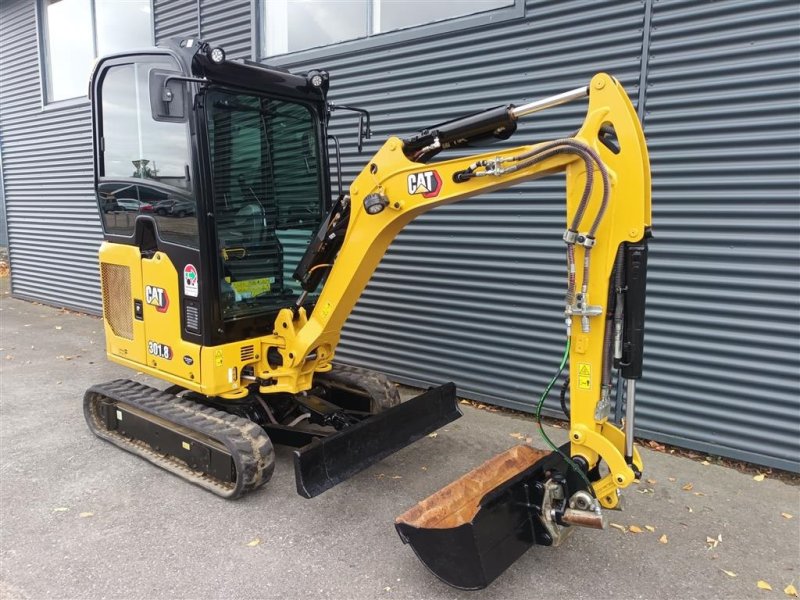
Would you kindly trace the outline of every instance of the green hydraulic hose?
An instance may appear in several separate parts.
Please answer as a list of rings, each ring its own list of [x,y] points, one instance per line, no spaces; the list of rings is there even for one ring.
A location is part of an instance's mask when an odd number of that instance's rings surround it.
[[[543,427],[541,419],[541,411],[545,400],[563,371],[569,356],[571,344],[571,338],[567,336],[564,352],[557,372],[552,378],[546,387],[539,400],[536,410],[536,419],[540,434],[546,443],[551,449],[559,454],[565,461],[583,480],[586,484],[589,492],[595,497],[592,485],[585,473],[572,459],[565,454],[550,440]]]

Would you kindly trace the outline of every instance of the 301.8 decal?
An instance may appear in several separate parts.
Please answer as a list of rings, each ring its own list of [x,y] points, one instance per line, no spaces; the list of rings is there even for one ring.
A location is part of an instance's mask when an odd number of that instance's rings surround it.
[[[148,353],[159,358],[171,360],[173,355],[172,350],[168,345],[160,343],[153,341],[148,341]]]

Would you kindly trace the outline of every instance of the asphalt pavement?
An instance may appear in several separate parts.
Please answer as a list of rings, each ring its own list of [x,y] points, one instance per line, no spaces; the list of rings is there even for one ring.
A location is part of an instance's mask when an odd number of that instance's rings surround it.
[[[82,395],[90,385],[120,377],[148,378],[105,361],[102,320],[10,298],[5,277],[0,300],[0,599],[79,598],[335,598],[496,598],[501,599],[620,598],[786,598],[786,586],[800,587],[800,489],[769,475],[758,482],[751,473],[642,448],[645,470],[641,482],[626,490],[624,510],[611,513],[607,531],[579,529],[559,548],[533,547],[486,590],[471,593],[452,589],[431,576],[394,532],[393,521],[398,514],[485,460],[529,435],[534,446],[543,447],[531,419],[463,406],[464,417],[310,501],[296,495],[290,451],[279,447],[275,476],[264,488],[237,501],[224,501],[92,436],[83,422]],[[565,430],[548,426],[549,435],[564,442]],[[771,585],[772,591],[758,589],[759,580]]]

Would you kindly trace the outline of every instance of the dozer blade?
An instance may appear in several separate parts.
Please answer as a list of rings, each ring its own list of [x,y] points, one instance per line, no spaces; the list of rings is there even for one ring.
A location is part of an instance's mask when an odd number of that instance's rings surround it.
[[[553,541],[538,513],[543,494],[543,483],[554,470],[563,471],[563,459],[557,454],[540,451],[525,445],[518,445],[496,456],[416,505],[396,519],[396,528],[403,542],[409,544],[418,557],[429,570],[447,584],[462,589],[472,590],[485,588],[534,544],[552,545]]]
[[[429,390],[414,398],[368,418],[333,435],[317,440],[294,452],[297,492],[307,498],[312,498],[395,452],[462,416],[457,403],[455,384],[449,383]]]

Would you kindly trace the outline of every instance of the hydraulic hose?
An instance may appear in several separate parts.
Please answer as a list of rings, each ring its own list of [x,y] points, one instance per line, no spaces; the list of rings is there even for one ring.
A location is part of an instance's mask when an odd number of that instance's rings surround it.
[[[535,414],[538,428],[541,436],[550,449],[559,454],[564,460],[583,480],[592,496],[596,497],[592,485],[584,471],[568,456],[555,445],[544,430],[541,419],[541,410],[545,400],[563,371],[568,360],[571,344],[571,338],[567,337],[563,355],[557,371],[551,379],[540,397],[537,406]]]

